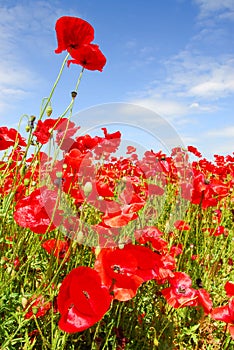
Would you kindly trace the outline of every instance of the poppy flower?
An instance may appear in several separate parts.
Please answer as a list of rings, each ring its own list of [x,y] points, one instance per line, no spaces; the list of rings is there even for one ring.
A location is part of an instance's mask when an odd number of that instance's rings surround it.
[[[186,231],[190,230],[190,228],[189,223],[188,225],[185,221],[181,220],[177,220],[174,224],[174,227],[178,230],[182,231]]]
[[[196,290],[192,288],[191,289],[192,282],[191,278],[186,274],[182,272],[175,272],[173,277],[168,279],[171,286],[162,290],[162,294],[166,299],[169,305],[173,306],[175,308],[181,308],[187,306],[196,306],[198,305],[197,301],[197,297]]]
[[[82,46],[77,49],[72,49],[68,51],[73,59],[72,60],[68,60],[67,64],[69,68],[71,63],[80,65],[84,68],[92,71],[97,70],[102,71],[106,63],[106,59],[105,57],[99,48],[99,46],[94,44],[87,44]]]
[[[36,318],[43,317],[48,311],[51,307],[52,306],[51,302],[46,302],[44,297],[41,295],[39,295],[39,296],[35,298],[35,297],[30,298],[25,307],[25,311],[27,308],[28,310],[24,317],[26,318],[24,319],[29,319],[33,317],[34,314]],[[29,306],[29,310],[28,308]]]
[[[159,186],[155,184],[148,184],[147,192],[149,196],[156,195],[162,196],[164,193],[164,189]]]
[[[124,249],[115,248],[117,249],[106,248],[102,249],[97,258],[94,266],[95,270],[99,273],[104,284],[108,286],[113,294],[115,299],[122,301],[126,301],[129,300],[135,296],[138,288],[144,282],[143,278],[136,275],[137,268],[138,264],[137,258],[134,253],[128,250],[125,245]]]
[[[80,332],[90,327],[100,320],[108,310],[113,299],[109,292],[108,288],[102,284],[101,279],[97,272],[93,268],[81,266],[80,267],[73,269],[64,279],[60,288],[57,300],[58,305],[58,309],[61,315],[59,322],[59,328],[64,331],[69,333]]]
[[[21,136],[16,130],[12,128],[8,129],[7,127],[0,127],[0,150],[4,150],[10,147],[11,146],[15,145],[16,141],[18,145],[19,146],[23,146],[24,148],[27,144],[25,143],[25,139],[21,137]]]
[[[231,297],[234,296],[234,282],[227,281],[224,287],[226,292],[227,296]]]
[[[212,310],[212,300],[209,293],[204,289],[199,289],[196,291],[198,299],[198,305],[200,305],[203,309],[205,314],[210,314],[210,313]]]
[[[34,233],[43,234],[49,232],[55,229],[60,223],[62,219],[61,210],[56,209],[57,197],[58,193],[56,191],[50,190],[45,186],[44,186],[33,191],[30,195],[23,198],[19,200],[15,208],[14,219],[19,226],[31,229]]]
[[[106,158],[112,153],[116,152],[120,144],[121,140],[121,135],[120,131],[115,132],[111,133],[108,133],[106,128],[100,128],[102,129],[104,133],[104,137],[100,138],[98,143],[94,150],[95,154],[100,158],[104,156]]]
[[[187,149],[188,151],[192,153],[199,158],[203,156],[202,155],[198,150],[196,147],[192,146],[188,146]]]
[[[136,148],[132,146],[127,146],[127,150],[126,154],[130,154],[136,151]]]
[[[46,144],[49,140],[52,134],[52,131],[55,130],[57,131],[56,141],[59,145],[65,136],[69,138],[71,136],[75,134],[75,133],[79,128],[80,127],[75,127],[75,123],[74,123],[70,121],[66,118],[59,118],[55,119],[49,118],[44,121],[39,120],[37,124],[36,130],[33,133],[34,136],[36,136],[38,142],[42,144]]]
[[[46,241],[42,243],[42,247],[46,250],[48,254],[52,254],[59,259],[63,259],[66,257],[68,260],[69,255],[68,251],[69,247],[69,243],[66,241],[59,240],[55,239],[49,239],[51,240],[46,240]]]
[[[181,272],[175,272],[173,277],[169,277],[169,282],[171,286],[162,290],[162,294],[166,299],[169,305],[173,306],[175,308],[180,308],[188,306],[201,306],[203,309],[205,314],[209,314],[212,309],[212,301],[209,294],[206,290],[202,289],[198,290],[191,288],[192,282],[191,278],[185,273]]]
[[[139,229],[134,232],[135,239],[140,243],[143,244],[150,242],[155,250],[160,251],[167,250],[167,247],[168,243],[160,237],[163,233],[157,228],[153,226],[148,226],[143,229]]]
[[[89,23],[84,20],[80,18],[68,16],[63,16],[57,20],[55,27],[57,37],[58,45],[57,49],[54,52],[58,54],[66,50],[68,51],[72,49],[76,49],[85,44],[91,43],[94,39],[94,29]]]
[[[212,236],[219,236],[223,234],[227,236],[228,234],[228,230],[223,226],[219,226],[215,228],[203,228],[202,231],[205,232],[209,232],[209,235]]]
[[[135,296],[138,289],[143,282],[153,279],[161,279],[165,276],[168,276],[169,269],[166,268],[166,262],[164,263],[161,256],[152,251],[150,248],[131,244],[126,244],[122,250],[118,247],[114,248],[105,248],[101,250],[95,262],[95,268],[99,273],[104,284],[108,286],[112,290],[115,299],[122,301],[129,300]]]
[[[231,335],[232,339],[234,339],[234,298],[231,298],[226,306],[223,306],[212,309],[211,316],[213,319],[222,321],[228,324],[228,329]]]

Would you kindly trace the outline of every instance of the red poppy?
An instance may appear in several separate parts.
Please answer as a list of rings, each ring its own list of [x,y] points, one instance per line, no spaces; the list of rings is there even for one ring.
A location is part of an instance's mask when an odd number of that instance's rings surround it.
[[[90,327],[101,319],[108,310],[110,306],[112,299],[107,287],[103,285],[97,272],[91,268],[80,266],[80,267],[73,269],[64,279],[60,288],[57,301],[58,303],[58,309],[61,314],[61,317],[59,321],[59,326],[61,330],[69,333],[80,332]]]
[[[98,235],[98,246],[107,248],[116,246],[117,244],[118,246],[118,240],[120,236],[120,227],[114,228],[105,227],[101,225],[96,224],[98,225],[93,225],[92,228]],[[121,237],[121,241],[123,237]]]
[[[25,311],[27,308],[28,310],[24,317],[26,318],[24,319],[29,319],[33,317],[33,315],[38,318],[44,316],[52,306],[51,302],[46,302],[44,297],[41,295],[37,296],[39,297],[34,297],[34,296],[28,301],[25,307]],[[28,308],[29,306],[29,310]]]
[[[66,241],[59,240],[55,239],[49,239],[51,240],[46,240],[46,241],[42,243],[42,247],[50,254],[52,254],[59,259],[63,259],[66,257],[67,260],[69,257],[69,253],[68,251],[69,247],[69,243]]]
[[[42,144],[46,144],[49,140],[52,134],[53,129],[57,131],[56,143],[60,144],[63,138],[73,136],[79,128],[80,127],[75,127],[75,123],[71,122],[66,118],[59,118],[55,119],[49,118],[44,121],[39,120],[37,124],[36,130],[33,133],[34,136],[36,136],[38,142]]]
[[[175,228],[178,230],[182,231],[186,231],[190,230],[190,228],[189,223],[188,225],[185,221],[181,220],[177,220],[174,224]]]
[[[206,290],[202,289],[196,290],[191,288],[192,282],[191,278],[185,273],[181,272],[175,272],[173,277],[169,277],[169,282],[171,286],[162,290],[162,294],[166,299],[169,304],[175,308],[182,308],[188,306],[201,306],[206,314],[210,313],[212,309],[212,301],[209,294]]]
[[[195,292],[197,293],[198,301],[198,305],[202,306],[203,309],[205,314],[209,314],[212,310],[212,300],[209,293],[204,289],[199,289]]]
[[[10,147],[10,146],[14,146],[16,143],[20,146],[26,147],[24,146],[28,145],[25,143],[25,139],[21,137],[21,136],[16,130],[12,128],[8,129],[7,127],[0,127],[0,150],[4,150]]]
[[[189,147],[188,145],[187,150],[192,153],[196,156],[200,158],[201,156],[202,158],[202,154],[198,151],[196,147],[190,146]]]
[[[87,150],[92,150],[100,141],[101,143],[102,138],[97,136],[93,137],[89,136],[91,135],[85,134],[87,135],[80,136],[75,139],[75,141],[70,149],[78,149],[83,153],[87,152]]]
[[[103,248],[97,257],[95,264],[95,268],[99,273],[102,279],[103,283],[111,288],[114,294],[114,298],[123,301],[128,300],[135,296],[138,289],[143,282],[153,279],[168,277],[169,271],[166,265],[162,260],[162,257],[151,250],[150,248],[131,244],[126,244],[123,249],[117,248]]]
[[[228,230],[223,226],[219,226],[215,228],[203,228],[202,231],[205,232],[209,232],[209,235],[212,236],[219,236],[223,234],[227,236],[228,234]]]
[[[157,228],[153,226],[148,226],[143,229],[136,230],[134,233],[134,235],[136,239],[139,243],[144,244],[148,242],[150,242],[155,250],[160,251],[167,250],[167,247],[168,243],[160,237],[163,233]]]
[[[183,245],[181,244],[177,244],[179,245],[172,245],[172,247],[170,249],[170,255],[174,257],[180,254],[182,254],[183,250]]]
[[[135,152],[136,150],[136,148],[132,146],[127,146],[127,150],[126,154],[130,154]]]
[[[80,18],[67,16],[63,16],[57,20],[55,27],[56,33],[57,35],[58,47],[55,51],[55,53],[60,53],[65,50],[76,49],[85,44],[89,44],[94,38],[94,29],[89,23],[84,20]]]
[[[131,251],[127,250],[126,246],[122,249],[117,248],[115,249],[111,249],[106,248],[102,249],[97,258],[94,266],[95,270],[99,273],[104,284],[108,286],[111,290],[113,294],[115,299],[122,301],[128,300],[132,298],[136,295],[137,290],[143,282],[143,278],[136,275],[138,263],[137,258]]]
[[[171,286],[162,290],[162,294],[166,299],[168,303],[169,304],[175,308],[181,308],[187,306],[196,306],[198,305],[197,300],[197,294],[195,289],[191,288],[192,282],[190,277],[186,274],[182,272],[175,272],[173,277],[168,279]]]
[[[67,64],[69,68],[71,63],[80,65],[84,68],[90,70],[97,70],[102,71],[106,63],[106,59],[105,57],[99,48],[99,46],[94,44],[87,44],[82,46],[77,49],[73,49],[69,50],[70,54],[71,55],[73,59],[72,60],[68,60]]]
[[[114,228],[125,226],[131,221],[136,220],[138,217],[137,213],[125,213],[121,211],[121,212],[118,213],[116,212],[113,213],[109,212],[102,216],[102,224],[106,227],[116,227]]]
[[[234,298],[231,298],[229,301],[228,305],[219,307],[213,309],[211,313],[211,316],[213,319],[222,321],[228,324],[228,329],[231,335],[232,339],[234,339]]]
[[[224,287],[226,292],[227,296],[230,297],[234,296],[234,282],[227,281]]]
[[[16,223],[20,226],[31,229],[34,233],[42,234],[54,230],[60,223],[62,219],[61,212],[60,210],[56,209],[57,198],[58,194],[56,191],[50,190],[45,186],[44,186],[33,191],[30,195],[19,200],[15,208],[14,217]]]
[[[160,196],[164,194],[164,189],[159,186],[155,184],[148,184],[147,193],[147,194],[151,196],[152,195],[158,195]]]

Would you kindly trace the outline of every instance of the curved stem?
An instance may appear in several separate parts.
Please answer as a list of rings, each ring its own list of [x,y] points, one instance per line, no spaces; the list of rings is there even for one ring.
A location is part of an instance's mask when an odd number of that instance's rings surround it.
[[[45,111],[50,102],[56,87],[59,81],[61,76],[66,63],[68,59],[70,54],[68,53],[65,58],[60,69],[59,73],[53,86],[49,96],[44,106],[41,110],[39,118],[39,121],[43,116]]]

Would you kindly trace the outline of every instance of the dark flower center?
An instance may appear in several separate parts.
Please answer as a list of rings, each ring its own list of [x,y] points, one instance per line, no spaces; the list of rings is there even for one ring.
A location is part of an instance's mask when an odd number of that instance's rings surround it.
[[[120,266],[116,265],[113,266],[113,271],[116,273],[121,273],[121,269]]]
[[[186,288],[182,286],[180,286],[177,288],[177,292],[180,294],[186,294]]]
[[[82,291],[86,298],[89,299],[90,299],[90,296],[87,291]]]

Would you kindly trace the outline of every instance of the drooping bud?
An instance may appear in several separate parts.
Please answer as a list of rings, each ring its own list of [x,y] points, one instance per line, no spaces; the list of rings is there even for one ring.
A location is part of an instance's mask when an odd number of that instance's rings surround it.
[[[86,182],[83,189],[84,191],[85,196],[88,196],[92,191],[92,184],[89,180],[88,182]]]
[[[51,115],[53,111],[52,106],[48,105],[50,106],[47,106],[46,111],[46,113],[48,117],[51,116]]]
[[[28,187],[28,186],[30,182],[31,181],[27,178],[25,179],[24,180],[24,186],[27,187]]]

